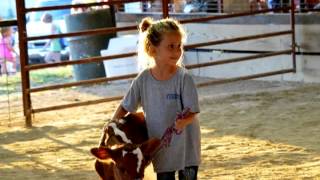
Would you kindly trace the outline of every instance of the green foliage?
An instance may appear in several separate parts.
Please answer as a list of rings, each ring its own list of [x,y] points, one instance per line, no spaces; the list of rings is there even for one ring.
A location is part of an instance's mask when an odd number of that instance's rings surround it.
[[[63,83],[70,82],[73,80],[72,73],[72,67],[59,67],[57,68],[51,68],[32,71],[30,73],[30,79],[31,87],[35,87],[44,86],[52,84],[59,84]],[[0,95],[4,95],[8,93],[22,92],[21,91],[21,81],[22,83],[20,71],[14,75],[10,75],[8,76],[4,75],[0,76]]]
[[[20,74],[15,74],[17,75],[8,76],[8,77],[4,75],[0,76],[0,95],[7,94],[8,92],[10,93],[14,92],[21,91],[21,79]]]
[[[60,67],[58,68],[53,68],[45,69],[34,71],[31,72],[30,75],[31,86],[33,87],[38,86],[42,86],[52,84],[63,83],[72,81],[72,68],[70,67]]]

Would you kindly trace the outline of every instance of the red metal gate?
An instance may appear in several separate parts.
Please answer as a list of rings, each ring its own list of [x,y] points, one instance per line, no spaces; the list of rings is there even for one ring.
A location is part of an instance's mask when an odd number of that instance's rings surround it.
[[[37,92],[75,86],[86,85],[96,83],[126,79],[130,78],[134,78],[137,74],[131,74],[109,78],[108,77],[89,80],[84,80],[75,82],[52,85],[34,88],[30,88],[30,76],[29,72],[34,70],[55,67],[96,62],[137,55],[134,52],[109,56],[101,56],[49,64],[38,64],[28,65],[27,42],[42,39],[51,39],[63,37],[69,37],[104,34],[133,30],[137,29],[136,25],[132,26],[105,28],[78,32],[66,33],[54,35],[31,37],[27,37],[26,28],[26,13],[34,11],[41,11],[57,9],[61,9],[85,7],[109,5],[111,7],[125,3],[132,2],[146,2],[148,1],[129,0],[113,1],[94,3],[72,5],[32,8],[25,8],[25,0],[16,0],[17,6],[17,21],[19,33],[19,43],[21,59],[21,68],[23,96],[23,104],[24,114],[26,121],[26,127],[32,127],[32,114],[42,112],[68,108],[79,106],[83,106],[116,100],[120,100],[123,96],[116,96],[95,100],[69,104],[45,107],[36,109],[32,108],[32,103],[31,94]],[[203,86],[211,84],[223,83],[269,76],[286,73],[292,73],[296,71],[295,44],[295,27],[294,4],[293,0],[291,6],[286,8],[271,9],[252,11],[215,16],[209,15],[204,18],[193,18],[181,20],[183,24],[195,22],[202,22],[228,18],[238,17],[270,12],[277,10],[278,11],[290,11],[291,15],[291,24],[290,29],[283,31],[279,31],[268,33],[258,34],[215,41],[202,42],[186,45],[184,49],[191,49],[191,48],[235,42],[286,35],[291,35],[291,48],[286,50],[269,52],[257,55],[228,59],[222,61],[188,65],[187,68],[190,69],[217,65],[251,60],[261,58],[286,54],[292,54],[292,68],[240,77],[237,77],[228,79],[211,81],[198,84],[198,86]],[[162,0],[162,17],[165,18],[170,16],[169,11],[169,0]],[[15,24],[17,22],[11,22]]]

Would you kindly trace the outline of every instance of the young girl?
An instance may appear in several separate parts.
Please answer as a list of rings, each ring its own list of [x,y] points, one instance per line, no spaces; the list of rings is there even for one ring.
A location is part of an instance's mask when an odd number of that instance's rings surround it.
[[[199,111],[198,97],[196,87],[192,78],[181,65],[185,35],[184,30],[178,22],[172,19],[163,19],[158,21],[154,21],[149,18],[144,18],[140,24],[140,32],[141,38],[139,42],[143,50],[138,52],[140,57],[143,53],[149,61],[149,66],[135,78],[128,92],[115,112],[113,116],[114,121],[124,116],[129,112],[135,112],[141,105],[145,115],[149,138],[155,137],[160,139],[164,134],[167,128],[174,124],[176,130],[181,131],[181,134],[178,133],[173,136],[170,146],[162,147],[155,156],[153,160],[153,164],[158,180],[168,180],[175,179],[175,172],[179,171],[179,179],[188,179],[193,180],[197,179],[197,173],[200,162],[200,128],[199,123],[195,116]],[[177,119],[177,115],[186,109],[190,110],[184,116]]]
[[[13,32],[12,27],[4,27],[2,28],[1,29],[0,48],[0,58],[1,74],[12,74],[16,73],[16,53],[12,45],[13,41],[12,36]]]

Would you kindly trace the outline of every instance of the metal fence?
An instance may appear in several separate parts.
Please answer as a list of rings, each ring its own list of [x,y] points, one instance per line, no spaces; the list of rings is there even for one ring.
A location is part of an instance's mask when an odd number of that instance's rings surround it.
[[[229,0],[173,0],[168,3],[169,12],[180,13],[231,13],[240,12],[246,10],[261,10],[266,9],[287,8],[291,6],[291,0]],[[150,2],[142,2],[126,3],[118,6],[116,10],[123,12],[162,12],[162,0],[155,0]],[[301,13],[320,10],[320,2],[316,0],[294,0],[295,6],[294,8],[296,12],[301,12]],[[280,10],[276,13],[289,13],[289,10]]]
[[[32,127],[32,114],[42,112],[63,109],[72,107],[83,106],[118,100],[123,96],[115,96],[94,100],[69,104],[50,106],[42,108],[33,108],[31,94],[37,92],[90,84],[134,78],[137,74],[130,74],[113,77],[105,77],[94,79],[77,81],[68,83],[49,85],[34,88],[30,86],[30,71],[55,67],[106,61],[119,58],[135,56],[137,54],[133,52],[108,56],[100,56],[48,64],[29,64],[28,57],[28,42],[43,39],[51,39],[65,37],[73,37],[80,36],[104,34],[137,30],[137,25],[120,27],[102,28],[98,29],[75,32],[58,34],[41,36],[28,37],[26,30],[26,13],[36,11],[48,11],[56,9],[81,8],[85,8],[97,6],[109,6],[113,12],[125,7],[126,3],[138,3],[147,4],[151,2],[147,1],[134,1],[130,0],[101,2],[95,3],[67,5],[44,7],[30,8],[26,8],[24,0],[17,0],[17,21],[13,21],[2,23],[0,25],[18,25],[21,72],[22,83],[23,111],[25,118],[27,127]],[[246,11],[234,13],[225,13],[219,16],[213,15],[209,15],[203,18],[192,18],[180,20],[182,24],[187,24],[187,23],[212,21],[220,19],[239,17],[278,11],[291,13],[291,24],[288,30],[246,36],[214,41],[200,42],[186,45],[184,49],[190,49],[205,46],[244,41],[256,39],[287,35],[291,35],[291,48],[286,50],[276,51],[255,55],[229,59],[217,62],[210,62],[198,64],[192,64],[187,66],[188,69],[199,68],[223,64],[245,61],[284,54],[292,54],[292,68],[240,77],[206,82],[203,82],[197,86],[203,86],[211,84],[223,83],[269,76],[286,73],[291,73],[296,71],[295,47],[295,18],[294,14],[296,9],[293,1],[291,6],[272,9],[250,9]],[[169,17],[173,7],[168,0],[162,0],[159,6],[161,9],[161,18]],[[220,9],[221,12],[223,8],[218,4]]]

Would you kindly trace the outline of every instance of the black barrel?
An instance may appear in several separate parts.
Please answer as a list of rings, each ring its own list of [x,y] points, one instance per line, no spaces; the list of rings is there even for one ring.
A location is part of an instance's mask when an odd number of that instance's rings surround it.
[[[111,13],[110,9],[101,9],[82,13],[69,15],[65,17],[67,32],[73,32],[93,29],[111,27],[115,27],[115,22]],[[71,60],[75,60],[90,57],[96,56],[100,56],[100,50],[107,49],[108,45],[109,39],[116,36],[115,32],[110,34],[102,35],[78,36],[69,38],[70,58]],[[77,81],[81,80],[94,79],[100,77],[106,77],[103,62],[98,63],[90,63],[75,65],[73,66],[73,70],[74,76]]]

